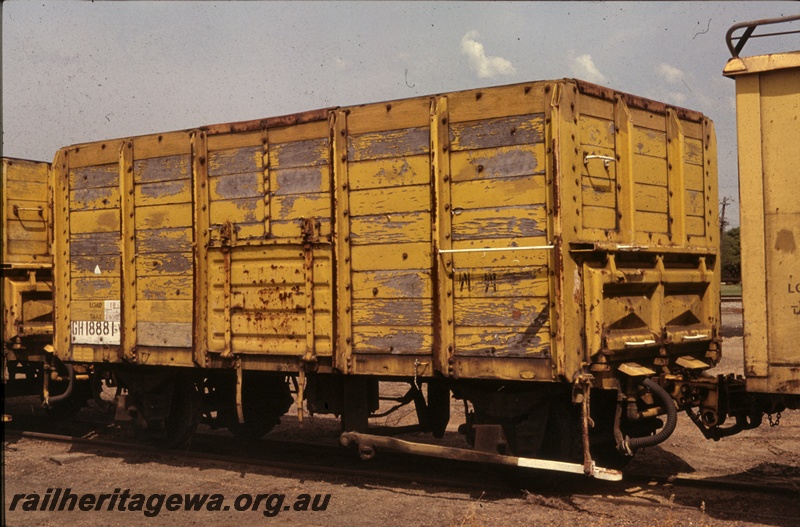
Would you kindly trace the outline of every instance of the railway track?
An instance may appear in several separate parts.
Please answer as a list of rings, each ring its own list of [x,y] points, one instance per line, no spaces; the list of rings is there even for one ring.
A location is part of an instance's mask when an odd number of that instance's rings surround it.
[[[133,431],[102,420],[62,420],[30,415],[15,417],[13,421],[6,424],[5,441],[22,439],[73,444],[80,450],[146,454],[156,458],[160,456],[179,457],[189,462],[210,461],[234,465],[255,466],[282,471],[337,475],[347,478],[389,481],[401,484],[425,484],[433,486],[473,490],[478,487],[495,495],[517,494],[521,488],[537,492],[550,491],[554,488],[575,492],[586,490],[627,488],[631,485],[685,487],[737,493],[757,493],[800,497],[800,487],[790,482],[771,480],[735,481],[719,478],[677,474],[652,474],[625,470],[623,482],[616,484],[556,473],[544,473],[510,467],[494,466],[407,455],[379,450],[375,459],[368,462],[360,462],[356,448],[343,448],[334,435],[326,440],[311,442],[264,439],[247,441],[236,438],[223,431],[201,431],[195,435],[189,448],[181,450],[164,450],[149,444],[134,436]]]

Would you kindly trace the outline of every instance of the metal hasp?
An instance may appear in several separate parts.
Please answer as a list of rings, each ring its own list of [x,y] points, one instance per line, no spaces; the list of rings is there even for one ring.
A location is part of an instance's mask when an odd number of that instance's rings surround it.
[[[374,457],[376,448],[416,455],[444,458],[453,460],[495,464],[542,470],[547,470],[577,474],[585,474],[584,464],[511,456],[489,453],[466,449],[410,442],[394,438],[353,432],[345,432],[340,437],[340,441],[343,446],[357,445],[361,458],[367,460]],[[610,481],[620,481],[623,475],[620,471],[598,467],[592,463],[589,475],[598,479]]]
[[[797,374],[800,369],[800,351],[795,343],[800,330],[800,200],[796,191],[800,165],[800,50],[745,57],[737,56],[747,38],[800,32],[800,14],[788,17],[737,24],[729,30],[727,41],[733,55],[722,72],[736,81],[736,92],[743,287],[745,370],[748,391],[780,395],[787,406],[800,406],[800,381]],[[752,35],[757,26],[793,22],[791,30],[759,35]],[[733,32],[741,28],[746,28],[736,47],[731,46]]]

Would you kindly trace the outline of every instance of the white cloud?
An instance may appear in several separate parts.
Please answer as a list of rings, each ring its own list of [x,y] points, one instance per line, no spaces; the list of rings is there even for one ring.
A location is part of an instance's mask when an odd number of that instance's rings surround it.
[[[606,82],[607,78],[603,75],[595,65],[592,58],[589,54],[584,54],[573,59],[571,68],[574,76],[587,81],[595,83],[601,83]]]
[[[683,71],[671,65],[665,63],[661,63],[658,67],[657,70],[660,76],[666,80],[671,83],[676,83],[682,80],[684,76]]]
[[[483,44],[475,40],[479,35],[477,31],[469,31],[463,37],[461,43],[461,52],[468,57],[470,65],[479,78],[491,78],[497,76],[505,76],[514,74],[516,71],[512,64],[509,60],[499,57],[487,56],[485,52]]]
[[[677,105],[682,105],[686,103],[687,97],[686,95],[680,92],[669,92],[667,98],[666,102]]]

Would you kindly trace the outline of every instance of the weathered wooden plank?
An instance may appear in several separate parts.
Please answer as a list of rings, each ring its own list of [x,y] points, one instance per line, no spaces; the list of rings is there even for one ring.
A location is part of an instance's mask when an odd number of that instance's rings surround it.
[[[231,264],[231,282],[233,287],[244,286],[274,286],[278,285],[295,286],[302,286],[305,282],[303,266],[303,260],[290,261],[273,259],[260,261],[234,259]],[[315,285],[329,283],[330,275],[330,261],[320,260],[314,260],[314,271]],[[210,279],[209,285],[220,286],[223,282],[222,273],[215,273]],[[211,260],[210,265],[222,267],[222,261]]]
[[[84,256],[73,255],[70,259],[70,265],[71,267],[70,274],[72,278],[80,277],[97,276],[96,271],[99,271],[100,275],[105,276],[120,277],[120,258],[119,254],[113,255],[91,255],[82,255]]]
[[[549,249],[533,250],[521,250],[489,252],[481,251],[482,248],[506,248],[540,246],[546,246],[550,243],[545,236],[539,237],[507,238],[454,241],[453,246],[454,250],[470,249],[474,252],[462,253],[456,253],[452,254],[454,270],[459,271],[474,268],[507,267],[522,267],[547,265]]]
[[[430,181],[430,159],[428,155],[411,156],[354,162],[349,165],[349,187],[354,190],[358,190],[416,185],[428,185]]]
[[[354,326],[432,326],[432,303],[431,299],[407,298],[398,298],[396,299],[359,299],[353,301],[353,320]]]
[[[546,210],[543,204],[532,205],[508,207],[498,207],[482,209],[463,210],[453,209],[452,228],[452,237],[453,241],[472,240],[480,240],[494,238],[527,237],[546,236]]]
[[[305,354],[307,347],[305,335],[292,337],[254,335],[238,336],[234,335],[231,339],[231,348],[234,354],[273,356],[301,356]],[[329,337],[315,337],[314,344],[317,356],[331,356],[331,341]],[[223,351],[225,344],[223,336],[225,332],[213,332],[209,338],[209,351],[219,353]]]
[[[352,265],[352,271],[386,270],[391,269],[401,270],[416,269],[429,269],[432,264],[432,248],[430,243],[404,243],[392,245],[389,249],[379,251],[373,246],[353,246],[351,251]]]
[[[137,344],[141,346],[192,348],[192,326],[190,323],[148,322],[139,322],[137,330]]]
[[[177,131],[171,132],[141,136],[133,138],[133,149],[136,159],[144,159],[162,157],[168,157],[180,155],[187,155],[190,153],[191,143],[190,131]]]
[[[268,131],[269,143],[283,143],[294,142],[312,139],[320,139],[328,137],[329,131],[327,119],[323,119],[318,121],[271,128]]]
[[[214,134],[208,135],[206,139],[207,149],[210,153],[222,150],[228,150],[257,145],[261,146],[264,133],[262,130],[248,132],[239,132],[219,134]]]
[[[516,296],[518,297],[484,298],[463,298],[455,301],[455,327],[464,326],[489,327],[506,326],[515,327],[550,323],[546,313],[550,298],[544,297]]]
[[[634,205],[636,210],[640,211],[662,213],[666,214],[668,209],[668,191],[666,187],[636,183],[634,191]]]
[[[580,116],[590,116],[604,120],[613,120],[614,108],[614,102],[600,98],[582,94],[579,100],[580,110]]]
[[[347,162],[386,158],[393,158],[421,154],[429,152],[430,131],[428,127],[396,130],[389,130],[348,136],[347,141],[348,154]]]
[[[545,176],[536,175],[497,179],[484,179],[456,182],[451,185],[451,197],[453,209],[472,209],[496,206],[513,206],[535,204],[546,204],[547,190]]]
[[[633,145],[633,152],[636,154],[660,158],[666,158],[667,139],[665,131],[660,131],[638,128],[634,128],[632,141]]]
[[[704,171],[702,166],[687,164],[684,171],[684,182],[687,190],[704,191]]]
[[[99,275],[79,278],[73,278],[71,282],[71,300],[95,300],[116,299],[120,299],[120,284],[119,277],[115,277]]]
[[[170,275],[164,276],[139,276],[137,280],[136,289],[137,300],[181,300],[192,299],[193,293],[193,277],[187,273],[179,276]]]
[[[352,191],[350,195],[350,216],[405,213],[422,211],[427,212],[431,210],[431,188],[425,184],[406,187],[395,187],[380,189]]]
[[[430,106],[430,101],[428,97],[421,97],[412,99],[371,104],[349,108],[348,119],[348,132],[352,134],[360,134],[386,130],[394,130],[421,127],[428,125]]]
[[[177,204],[150,206],[140,206],[135,209],[135,227],[137,231],[143,229],[155,229],[185,227],[191,227],[193,219],[192,208],[191,202],[182,204]]]
[[[269,148],[269,166],[271,170],[276,169],[329,164],[330,160],[329,140],[326,136],[325,138],[311,139],[286,143],[270,143]]]
[[[71,320],[79,321],[106,320],[105,303],[106,300],[119,300],[119,296],[115,297],[97,297],[90,300],[71,300],[69,307],[69,316]]]
[[[592,229],[613,230],[617,229],[617,212],[616,208],[610,208],[599,206],[588,206],[584,205],[582,208],[583,218],[583,227]]]
[[[220,200],[212,201],[209,206],[210,214],[210,223],[213,225],[220,225],[227,222],[236,223],[253,223],[265,221],[265,210],[263,198],[259,197],[246,198],[229,200]]]
[[[682,119],[680,121],[681,127],[683,131],[686,138],[696,139],[702,141],[704,140],[704,136],[703,123],[699,121],[694,121]]]
[[[143,230],[137,231],[136,235],[135,244],[137,254],[161,253],[176,252],[190,252],[192,249],[192,232],[190,228],[164,228],[166,229]]]
[[[145,254],[139,255],[136,259],[136,275],[141,276],[161,274],[168,274],[173,275],[191,272],[193,265],[193,260],[191,252],[182,253],[170,252],[168,253],[161,253]]]
[[[650,157],[643,155],[633,155],[633,175],[635,182],[662,186],[666,188],[667,184],[667,163],[666,159]]]
[[[305,194],[325,192],[326,193],[330,192],[331,176],[331,169],[329,165],[319,165],[317,166],[270,170],[270,189],[273,196],[296,194]]]
[[[264,197],[264,175],[260,172],[246,172],[246,173],[226,175],[227,176],[212,177],[208,180],[211,191],[210,199],[212,203],[219,200],[227,200],[245,198]]]
[[[161,205],[181,203],[186,203],[192,201],[192,193],[191,180],[187,179],[142,184],[134,186],[135,192],[135,201],[137,206],[144,206]]]
[[[305,310],[307,306],[307,296],[300,285],[272,285],[268,286],[254,285],[241,285],[235,284],[232,289],[231,298],[231,308],[249,311],[261,310],[284,311],[296,311]],[[314,287],[313,305],[315,312],[331,312],[331,297],[329,284],[319,284]],[[209,301],[211,305],[222,306],[224,301],[224,288],[216,286],[209,289]]]
[[[70,230],[72,234],[83,233],[110,232],[119,232],[120,226],[120,209],[99,209],[101,210],[77,211],[70,214]]]
[[[350,237],[352,245],[364,245],[398,243],[409,243],[431,241],[431,219],[429,215],[424,213],[402,213],[400,214],[387,214],[353,217],[351,221],[351,232]]]
[[[70,256],[115,255],[120,255],[120,236],[119,232],[105,232],[101,233],[74,234],[70,236]]]
[[[6,158],[2,160],[6,184],[7,183],[10,189],[12,182],[40,184],[47,185],[49,164],[48,163]]]
[[[71,211],[120,208],[120,203],[119,186],[112,187],[90,188],[71,191],[69,201]]]
[[[693,236],[705,236],[706,232],[706,222],[705,217],[695,216],[687,216],[686,220],[686,224],[687,234]]]
[[[303,218],[283,221],[277,220],[270,221],[270,235],[277,238],[292,238],[297,239],[302,237],[303,227]],[[323,239],[329,239],[332,233],[332,223],[330,218],[324,218],[316,217],[319,224],[319,236]]]
[[[36,261],[39,261],[36,256],[42,256],[49,259],[50,251],[50,245],[46,242],[42,241],[18,240],[8,240],[5,248],[7,253],[11,255],[32,255]],[[47,260],[40,260],[43,262]]]
[[[541,143],[544,135],[544,114],[530,114],[462,123],[451,123],[449,134],[451,151],[473,150],[506,146]]]
[[[72,169],[106,164],[111,163],[118,163],[119,159],[119,152],[124,140],[117,139],[109,141],[83,144],[65,149],[65,155],[69,160],[69,165]]]
[[[430,355],[433,345],[432,328],[427,326],[410,327],[406,326],[389,326],[385,327],[357,326],[354,330],[354,353],[397,354],[411,354]]]
[[[464,271],[457,271],[454,275],[454,296],[457,300],[464,298],[483,298],[504,297],[531,296],[543,298],[549,296],[549,274],[547,266],[537,266],[533,267],[523,267],[472,269]]]
[[[137,160],[134,161],[134,184],[152,183],[173,180],[186,179],[190,177],[190,160],[188,155],[178,155],[146,159],[142,159],[137,154]],[[135,154],[139,153],[134,150]]]
[[[629,109],[634,127],[639,128],[644,128],[662,132],[666,132],[666,118],[665,114],[661,113],[652,112],[638,108],[631,107]]]
[[[689,137],[684,137],[684,162],[688,164],[703,166],[703,142],[699,139],[693,139]]]
[[[70,170],[69,175],[69,185],[71,190],[117,186],[119,185],[119,167],[117,163],[100,165],[83,167]]]
[[[305,313],[282,311],[267,311],[263,310],[251,311],[233,310],[231,317],[231,329],[232,337],[286,337],[291,336],[301,340],[305,343],[306,329]],[[315,314],[314,327],[315,336],[329,337],[331,333],[332,323],[330,314],[326,313]],[[213,310],[215,320],[221,319],[222,310]],[[218,323],[213,326],[212,332],[216,333],[221,329]],[[267,348],[263,351],[268,352]]]
[[[610,180],[608,185],[599,186],[583,186],[581,190],[581,199],[584,207],[589,206],[602,207],[607,208],[616,209],[616,187]]]
[[[546,83],[539,82],[500,87],[495,87],[448,94],[449,116],[451,123],[470,121],[481,119],[505,117],[543,111],[546,100],[549,104],[548,96],[544,91]]]
[[[539,144],[496,148],[472,151],[453,152],[450,156],[450,162],[452,178],[454,182],[474,180],[511,177],[545,173],[545,145]]]
[[[285,220],[316,217],[317,218],[330,218],[332,214],[332,203],[330,194],[326,192],[321,193],[307,194],[297,194],[278,196],[274,196],[271,207],[273,219],[278,220]]]
[[[48,242],[47,229],[47,222],[40,220],[28,220],[20,221],[14,218],[9,220],[6,226],[6,238],[9,242],[10,240],[21,241]]]
[[[422,270],[400,271],[396,270],[380,271],[354,272],[352,276],[352,294],[354,299],[385,298],[432,298],[432,287],[431,270]]]
[[[705,198],[703,191],[699,191],[687,190],[685,194],[685,211],[688,216],[695,216],[702,217],[704,216]]]
[[[191,322],[193,310],[192,306],[193,300],[138,300],[137,305],[138,323],[145,322]]]
[[[510,357],[535,356],[549,356],[550,350],[550,335],[549,320],[545,313],[541,320],[536,320],[527,326],[505,327],[465,327],[457,326],[455,330],[455,354],[465,356],[487,356]]]
[[[208,156],[208,177],[213,177],[232,174],[237,174],[249,172],[260,172],[263,168],[263,148],[259,141],[258,144],[239,148],[215,151],[209,151]]]
[[[12,196],[16,198],[21,198],[25,200],[43,202],[47,200],[47,192],[48,186],[46,180],[44,182],[33,179],[20,181],[7,179],[4,191],[5,196]]]
[[[637,231],[648,233],[669,233],[669,228],[668,217],[666,213],[649,212],[636,210],[635,215],[635,223]]]
[[[612,115],[607,119],[600,119],[582,115],[579,119],[580,135],[580,141],[581,145],[600,147],[613,149],[615,144],[615,126]]]

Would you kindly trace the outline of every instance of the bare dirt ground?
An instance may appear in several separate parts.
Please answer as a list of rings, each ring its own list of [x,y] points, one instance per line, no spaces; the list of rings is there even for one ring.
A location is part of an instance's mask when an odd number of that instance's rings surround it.
[[[583,476],[553,477],[538,472],[509,484],[508,491],[485,490],[483,468],[477,466],[465,489],[311,473],[300,473],[213,461],[187,461],[167,454],[133,453],[111,455],[66,445],[24,439],[4,442],[4,473],[5,525],[82,525],[323,525],[348,526],[400,525],[465,526],[490,525],[711,526],[800,526],[798,495],[779,495],[725,491],[649,482],[606,483],[588,480]],[[630,466],[634,471],[657,475],[677,474],[699,479],[714,478],[739,482],[765,478],[800,490],[800,412],[785,412],[778,427],[768,425],[716,442],[705,440],[689,419],[682,415],[675,433],[663,445],[638,452]],[[117,494],[119,498],[129,488],[129,495],[220,494],[225,498],[220,511],[167,510],[166,500],[154,515],[159,497],[139,511],[108,510],[108,497],[98,511],[23,511],[33,492],[45,497],[48,489],[69,488],[76,494]],[[284,439],[309,435],[336,438],[337,421],[319,418],[308,420],[300,432],[295,415],[290,412],[270,435]],[[725,338],[725,357],[718,371],[741,372],[742,337]],[[326,510],[293,510],[299,496],[306,494],[312,497],[330,495]],[[462,420],[461,404],[455,404],[448,440],[461,447],[463,439],[453,431]],[[255,510],[236,511],[247,503],[248,496],[265,495]],[[736,306],[728,306],[725,325],[737,324]],[[394,424],[412,417],[398,412],[379,424]],[[25,494],[13,512],[8,509],[16,494]]]

